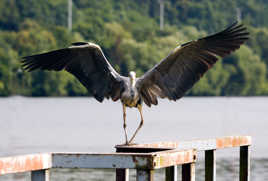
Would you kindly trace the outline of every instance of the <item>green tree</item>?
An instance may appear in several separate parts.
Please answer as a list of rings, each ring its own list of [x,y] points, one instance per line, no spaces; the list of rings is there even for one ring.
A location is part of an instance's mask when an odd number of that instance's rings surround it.
[[[109,1],[103,0],[79,0],[73,1],[73,27],[72,32],[67,30],[67,0],[59,0],[36,1],[32,0],[0,0],[0,95],[5,96],[17,94],[40,96],[66,96],[87,95],[86,89],[71,75],[66,72],[45,72],[37,71],[33,73],[26,73],[21,70],[19,61],[21,57],[44,52],[69,46],[72,42],[81,41],[90,41],[99,44],[107,57],[120,73],[127,75],[130,70],[135,70],[140,76],[168,55],[170,51],[180,44],[217,32],[233,22],[237,17],[237,7],[241,12],[241,18],[250,31],[250,41],[247,42],[247,46],[242,46],[240,50],[218,62],[194,87],[188,94],[191,95],[268,95],[268,53],[268,28],[267,13],[268,5],[265,0],[227,0],[223,1],[219,0],[212,1],[206,0],[165,0],[165,30],[159,30],[159,5],[156,1],[148,0],[113,0]]]

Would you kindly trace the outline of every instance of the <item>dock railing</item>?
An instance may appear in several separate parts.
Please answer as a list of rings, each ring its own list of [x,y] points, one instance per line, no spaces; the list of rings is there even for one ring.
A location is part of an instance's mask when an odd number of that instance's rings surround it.
[[[122,145],[116,145],[116,153],[45,153],[8,157],[0,158],[0,176],[5,174],[23,172],[31,172],[31,181],[49,181],[49,169],[54,168],[68,168],[109,169],[116,169],[116,181],[129,181],[129,169],[137,169],[136,180],[139,181],[153,181],[154,169],[165,168],[166,172],[166,181],[177,181],[177,166],[182,165],[182,181],[195,181],[195,164],[197,156],[197,151],[205,151],[205,181],[216,181],[216,160],[215,151],[219,149],[235,147],[240,147],[240,181],[250,181],[250,154],[251,136],[232,136],[227,137],[213,139],[177,142],[162,142],[150,144],[141,144],[128,146]]]

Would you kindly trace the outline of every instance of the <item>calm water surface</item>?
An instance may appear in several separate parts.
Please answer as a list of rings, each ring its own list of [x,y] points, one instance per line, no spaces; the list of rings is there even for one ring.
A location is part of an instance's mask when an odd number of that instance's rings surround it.
[[[105,101],[101,104],[93,99],[87,98],[37,98],[9,97],[11,98],[0,98],[0,142],[0,156],[7,156],[21,154],[44,152],[109,152],[114,151],[114,145],[123,143],[124,141],[122,114],[122,108],[120,102]],[[145,122],[144,126],[136,138],[135,142],[142,143],[164,141],[172,141],[215,138],[215,137],[235,135],[249,135],[253,137],[252,156],[252,181],[259,181],[268,180],[268,101],[268,97],[241,98],[213,97],[208,97],[204,98],[184,98],[177,102],[161,101],[158,106],[150,108],[144,107],[144,116]],[[67,170],[69,169],[59,170],[55,169],[51,173],[52,180],[63,181],[71,181],[76,180],[81,181],[114,180],[114,170]],[[217,151],[217,180],[221,181],[232,180],[238,180],[238,161],[239,149],[227,149],[222,151]],[[127,124],[130,135],[139,124],[139,117],[137,109],[127,109]],[[15,181],[30,180],[29,173],[7,175],[0,177],[0,181]],[[203,155],[201,154],[197,167],[196,180],[204,180],[204,168]],[[163,170],[157,171],[155,180],[164,180]],[[131,171],[131,180],[135,180],[135,172]]]

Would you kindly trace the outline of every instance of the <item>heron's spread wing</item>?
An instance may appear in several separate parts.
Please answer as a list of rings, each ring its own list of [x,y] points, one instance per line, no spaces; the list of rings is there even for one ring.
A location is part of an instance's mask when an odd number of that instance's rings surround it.
[[[32,71],[37,69],[46,70],[52,70],[59,71],[64,69],[72,74],[79,79],[79,80],[98,101],[102,102],[105,97],[107,98],[111,97],[115,101],[119,99],[121,92],[123,88],[122,83],[122,77],[114,70],[105,57],[102,51],[99,46],[91,43],[78,42],[80,43],[74,43],[68,48],[53,51],[46,53],[24,57],[22,60],[22,65],[25,70]]]
[[[152,104],[157,104],[157,97],[166,98],[174,101],[182,97],[188,89],[190,89],[214,63],[218,60],[216,56],[224,57],[240,47],[248,38],[249,33],[243,25],[238,25],[237,22],[224,30],[216,34],[199,39],[196,41],[191,41],[176,48],[163,60],[146,73],[137,81],[136,85],[145,102],[149,107]]]

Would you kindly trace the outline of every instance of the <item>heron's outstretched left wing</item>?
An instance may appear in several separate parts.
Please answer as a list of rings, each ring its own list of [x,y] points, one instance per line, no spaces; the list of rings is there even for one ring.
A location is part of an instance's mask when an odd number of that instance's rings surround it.
[[[58,71],[65,70],[69,72],[79,79],[79,80],[98,101],[102,102],[105,97],[107,98],[111,97],[115,101],[119,99],[123,88],[123,77],[118,74],[109,63],[105,57],[101,49],[98,45],[91,43],[77,42],[79,43],[73,43],[70,47],[41,54],[24,57],[21,62],[24,69],[30,71],[38,69],[45,70],[53,70]]]
[[[177,47],[163,60],[146,73],[137,81],[136,85],[145,102],[149,107],[152,104],[157,104],[157,97],[166,98],[174,101],[182,97],[188,89],[190,89],[214,63],[218,60],[216,56],[224,57],[240,47],[248,38],[249,34],[246,29],[242,24],[240,25],[236,22],[225,30],[216,34],[199,39],[196,41],[192,41]]]

